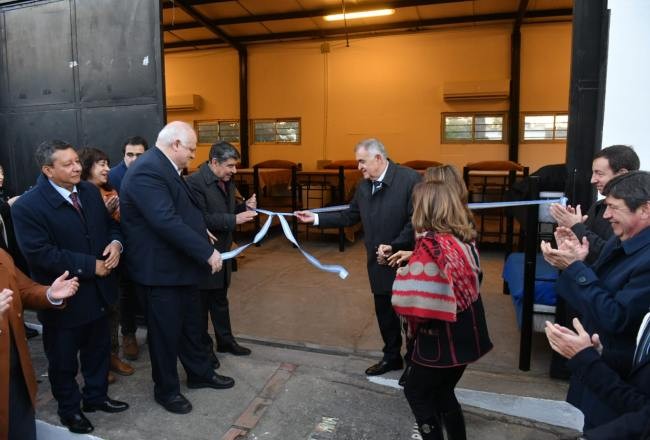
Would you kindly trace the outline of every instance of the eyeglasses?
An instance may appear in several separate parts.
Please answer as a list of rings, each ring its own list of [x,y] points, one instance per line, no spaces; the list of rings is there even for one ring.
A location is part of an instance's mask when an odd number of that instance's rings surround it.
[[[125,153],[126,157],[132,158],[136,158],[142,155],[144,153],[140,153],[129,152]]]

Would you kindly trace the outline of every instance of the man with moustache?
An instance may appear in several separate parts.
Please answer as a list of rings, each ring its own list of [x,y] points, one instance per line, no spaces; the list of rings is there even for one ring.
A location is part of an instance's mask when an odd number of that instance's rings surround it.
[[[236,189],[232,178],[236,173],[240,155],[234,146],[226,142],[219,142],[212,145],[209,154],[209,161],[200,166],[199,170],[187,178],[187,183],[193,191],[196,199],[201,208],[208,229],[217,239],[214,247],[222,253],[230,250],[236,225],[252,221],[257,214],[254,210],[257,206],[255,193],[244,203],[236,204],[235,195]],[[249,355],[251,350],[238,344],[232,333],[227,295],[232,269],[232,262],[228,260],[221,271],[204,278],[200,285],[202,304],[203,341],[208,349],[211,357],[218,363],[217,359],[212,350],[213,344],[208,332],[208,312],[212,319],[218,352],[228,352],[237,356]]]
[[[117,286],[113,271],[118,266],[122,249],[119,227],[110,217],[97,187],[80,179],[82,168],[77,153],[71,145],[60,140],[45,141],[36,148],[35,158],[42,171],[34,188],[21,196],[11,208],[18,244],[28,264],[33,280],[44,285],[52,284],[65,270],[79,279],[79,292],[67,301],[65,308],[40,311],[38,316],[43,325],[43,343],[48,362],[48,372],[52,393],[58,403],[58,414],[62,423],[73,433],[88,433],[95,429],[82,412],[102,411],[112,413],[124,411],[130,406],[126,403],[111,399],[107,395],[110,348],[110,339],[108,319],[108,306],[117,300]],[[79,368],[78,357],[85,384],[81,392],[75,378]]]

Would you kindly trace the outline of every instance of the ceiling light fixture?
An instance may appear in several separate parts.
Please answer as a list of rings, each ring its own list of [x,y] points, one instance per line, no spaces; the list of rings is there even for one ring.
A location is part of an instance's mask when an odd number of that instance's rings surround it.
[[[343,14],[335,14],[324,16],[324,20],[329,21],[335,21],[355,19],[364,18],[386,16],[391,15],[395,13],[395,9],[381,9],[377,10],[363,11],[355,12],[351,12]]]

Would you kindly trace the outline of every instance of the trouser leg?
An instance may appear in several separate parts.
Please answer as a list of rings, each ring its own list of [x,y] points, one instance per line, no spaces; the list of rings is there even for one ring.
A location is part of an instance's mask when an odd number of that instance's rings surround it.
[[[136,284],[125,275],[123,273],[120,279],[120,296],[119,300],[120,308],[120,312],[119,316],[122,335],[134,335],[137,329],[136,320],[136,313],[138,309],[138,301],[136,289]]]
[[[179,308],[179,312],[182,320],[181,327],[181,337],[179,351],[179,359],[183,365],[189,379],[196,379],[211,378],[214,373],[210,359],[205,351],[205,347],[201,341],[201,325],[197,318],[200,314],[201,307],[199,290],[195,287],[188,287],[183,294],[183,301]]]
[[[152,366],[152,376],[154,383],[154,395],[161,400],[168,400],[180,392],[179,378],[177,368],[177,363],[182,327],[182,304],[181,297],[185,292],[175,287],[143,286],[142,291],[146,296],[149,352]]]
[[[8,439],[32,440],[36,440],[35,414],[31,399],[25,381],[21,365],[19,360],[19,354],[13,339],[13,334],[10,334],[11,351],[9,383],[8,428]]]
[[[205,348],[206,353],[210,356],[214,353],[214,344],[209,332],[209,326],[211,306],[211,302],[212,290],[200,290],[200,297],[201,305],[199,323],[200,321],[201,340],[202,344]]]
[[[109,364],[111,345],[110,325],[108,317],[103,317],[90,323],[85,326],[80,346],[80,355],[81,371],[84,378],[83,399],[85,403],[101,403],[106,399],[108,384],[107,377],[109,369]]]
[[[212,299],[210,311],[216,339],[218,346],[226,346],[232,344],[234,341],[234,337],[232,333],[230,316],[229,311],[229,304],[227,296],[227,288],[214,290],[214,295]]]
[[[376,315],[380,331],[384,344],[383,350],[384,356],[384,360],[389,361],[393,361],[400,358],[400,354],[402,341],[401,336],[401,325],[399,319],[394,310],[391,303],[391,295],[377,295],[373,295]]]
[[[77,356],[79,349],[81,335],[83,327],[64,329],[50,326],[46,324],[43,328],[43,341],[45,353],[48,360],[48,377],[51,387],[51,391],[58,404],[58,416],[66,417],[76,413],[80,410],[81,395],[76,379],[78,368]]]

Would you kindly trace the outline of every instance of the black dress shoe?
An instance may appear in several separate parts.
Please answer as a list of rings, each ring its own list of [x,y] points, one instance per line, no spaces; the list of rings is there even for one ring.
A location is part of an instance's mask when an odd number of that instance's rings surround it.
[[[365,374],[370,376],[381,375],[390,371],[395,370],[399,370],[403,368],[403,363],[401,359],[393,361],[388,361],[382,360],[376,364],[369,367],[365,372]]]
[[[398,384],[403,387],[406,385],[408,376],[411,369],[411,366],[407,364],[407,365],[403,372],[398,381]]]
[[[127,403],[111,399],[107,397],[103,402],[97,403],[84,403],[82,408],[84,412],[90,412],[101,411],[109,413],[116,413],[121,412],[126,410],[130,407]]]
[[[178,414],[184,414],[189,413],[192,409],[192,404],[180,393],[167,400],[160,399],[155,395],[155,401],[165,408],[167,411]]]
[[[86,434],[92,432],[94,428],[90,421],[80,412],[78,412],[70,416],[62,417],[60,419],[61,423],[68,428],[71,432],[79,434]]]
[[[220,345],[217,349],[218,352],[227,352],[232,354],[236,356],[241,356],[250,355],[252,351],[248,348],[244,347],[233,341],[232,343],[225,345]]]
[[[188,388],[195,389],[204,388],[225,389],[233,387],[235,383],[233,379],[229,377],[220,375],[215,373],[211,378],[207,379],[194,379],[192,380],[188,379],[187,384]]]

